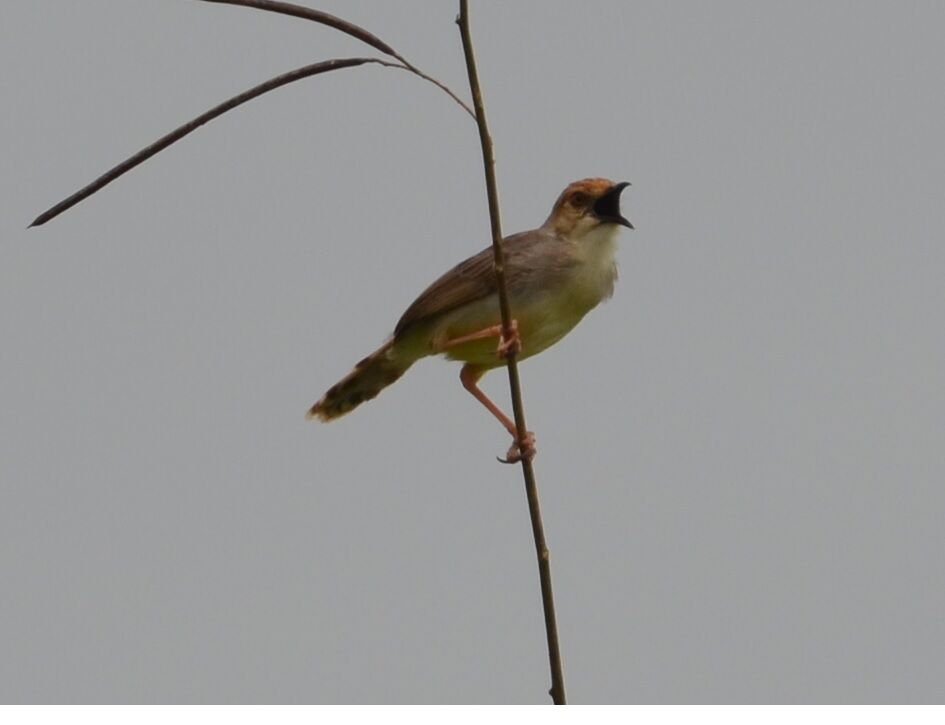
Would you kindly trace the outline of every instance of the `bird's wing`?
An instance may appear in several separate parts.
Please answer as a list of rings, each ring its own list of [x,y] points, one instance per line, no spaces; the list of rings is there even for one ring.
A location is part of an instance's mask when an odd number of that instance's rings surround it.
[[[405,329],[417,322],[452,310],[496,293],[497,285],[493,264],[494,254],[492,247],[489,247],[455,266],[430,285],[408,308],[399,320],[395,329],[395,337],[399,337]],[[507,274],[514,275],[513,260],[523,244],[527,244],[533,232],[524,232],[504,238],[503,245],[507,258]]]

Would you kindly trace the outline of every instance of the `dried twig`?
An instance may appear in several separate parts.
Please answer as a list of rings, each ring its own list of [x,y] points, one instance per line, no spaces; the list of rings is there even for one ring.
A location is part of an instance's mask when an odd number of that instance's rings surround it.
[[[77,204],[153,156],[203,125],[232,109],[268,92],[295,81],[326,72],[367,64],[378,64],[390,67],[402,68],[401,65],[373,58],[347,58],[329,60],[305,66],[275,77],[227,100],[188,122],[149,145],[105,173],[84,187],[41,214],[31,223],[30,227],[40,226]]]
[[[305,19],[331,27],[358,39],[401,62],[405,68],[419,77],[433,84],[442,90],[464,109],[475,120],[475,115],[472,109],[447,86],[435,78],[420,70],[389,45],[366,30],[350,22],[321,11],[277,0],[201,0],[206,2],[235,5],[253,8],[292,16]]]
[[[467,0],[460,0],[460,14],[457,20],[460,27],[471,91],[480,135],[493,241],[494,263],[498,286],[500,308],[504,337],[509,338],[512,333],[511,325],[512,317],[505,281],[505,264],[492,141],[488,128],[470,31]],[[555,704],[567,704],[557,629],[551,576],[549,550],[546,545],[535,476],[530,457],[522,456],[521,460],[538,563],[552,683],[549,693]],[[527,432],[520,382],[515,355],[510,355],[507,363],[513,410],[519,445],[523,450]]]
[[[475,119],[474,111],[445,85],[417,68],[386,43],[361,27],[330,14],[289,3],[270,0],[202,0],[208,2],[249,7],[311,20],[349,34],[397,60],[393,62],[375,58],[356,58],[334,59],[308,65],[272,78],[220,104],[164,136],[106,172],[79,190],[42,213],[29,226],[40,226],[97,192],[102,188],[209,121],[258,96],[292,82],[325,72],[367,64],[375,64],[407,71],[416,76],[433,84],[442,90]]]

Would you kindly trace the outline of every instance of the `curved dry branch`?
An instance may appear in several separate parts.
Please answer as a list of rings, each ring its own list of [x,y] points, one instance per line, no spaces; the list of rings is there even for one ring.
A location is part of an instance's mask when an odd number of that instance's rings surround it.
[[[371,63],[402,69],[433,84],[447,94],[475,120],[476,113],[446,85],[417,68],[386,43],[359,26],[325,12],[277,0],[201,0],[207,2],[248,7],[310,20],[333,28],[347,34],[396,59],[397,63],[371,58],[334,59],[308,65],[273,78],[226,101],[171,132],[108,171],[86,186],[39,215],[29,226],[34,227],[44,224],[80,202],[202,125],[224,113],[260,95],[297,80],[329,71]]]
[[[447,94],[457,103],[475,120],[475,112],[445,84],[421,70],[389,45],[365,29],[355,24],[319,10],[277,0],[201,0],[205,2],[242,6],[297,17],[328,26],[354,37],[401,62],[404,67],[419,77],[435,85]]]
[[[80,202],[201,126],[227,112],[261,95],[293,82],[326,72],[368,64],[375,64],[408,70],[405,66],[375,58],[346,58],[327,60],[301,67],[275,77],[235,96],[209,110],[162,137],[111,169],[84,187],[41,214],[33,221],[30,227],[41,226]]]

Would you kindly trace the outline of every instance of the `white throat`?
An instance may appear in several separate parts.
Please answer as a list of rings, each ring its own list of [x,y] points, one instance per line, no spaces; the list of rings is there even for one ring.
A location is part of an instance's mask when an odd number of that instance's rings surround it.
[[[618,226],[613,224],[598,225],[598,226],[573,240],[577,259],[580,260],[579,269],[575,281],[579,289],[596,304],[612,296],[617,275],[616,257]]]

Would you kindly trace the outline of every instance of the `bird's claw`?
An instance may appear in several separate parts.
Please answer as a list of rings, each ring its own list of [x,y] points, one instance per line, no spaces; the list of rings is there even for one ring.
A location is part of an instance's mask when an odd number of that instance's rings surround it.
[[[513,319],[510,323],[509,328],[509,336],[506,337],[504,331],[500,334],[499,344],[497,349],[497,353],[499,357],[506,359],[518,354],[522,351],[522,345],[518,330],[517,320]]]
[[[535,455],[537,451],[535,444],[536,440],[533,432],[527,432],[524,440],[514,442],[507,452],[505,458],[496,457],[499,462],[507,464],[514,464],[519,462],[524,459],[530,461]]]

